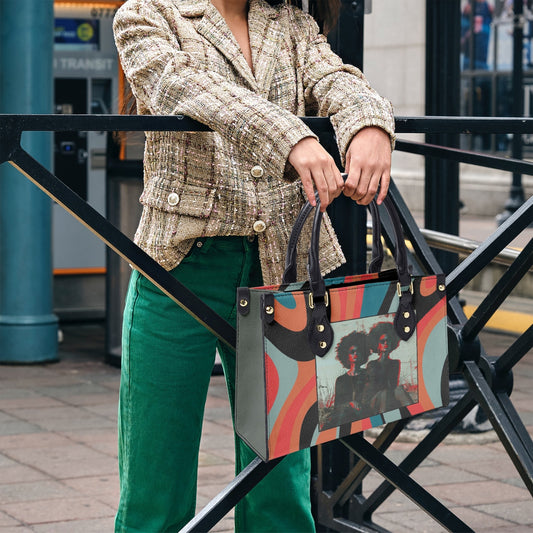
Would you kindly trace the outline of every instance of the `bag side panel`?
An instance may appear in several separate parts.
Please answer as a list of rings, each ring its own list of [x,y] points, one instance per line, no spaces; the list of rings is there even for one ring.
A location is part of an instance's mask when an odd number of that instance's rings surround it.
[[[261,318],[261,292],[250,290],[250,312],[247,316],[237,315],[237,337],[235,429],[240,438],[263,460],[268,460],[268,452],[266,442],[265,372],[264,367],[264,347],[263,324]]]

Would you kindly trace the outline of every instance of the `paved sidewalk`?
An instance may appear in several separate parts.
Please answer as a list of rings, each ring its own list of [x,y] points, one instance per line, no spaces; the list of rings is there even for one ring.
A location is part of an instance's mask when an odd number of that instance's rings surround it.
[[[102,324],[66,325],[58,363],[32,366],[0,366],[0,533],[99,533],[111,531],[118,498],[118,483],[116,453],[116,417],[119,370],[104,363],[104,330]],[[532,499],[500,444],[491,433],[473,437],[473,443],[449,441],[443,444],[417,469],[414,478],[478,532],[525,532],[533,529],[533,510]],[[233,479],[233,437],[223,377],[213,376],[207,406],[200,462],[198,504],[200,509]],[[395,493],[374,516],[375,521],[393,532],[423,532],[442,531],[435,523],[400,493]],[[533,434],[533,353],[529,352],[516,368],[513,401],[529,430]],[[514,339],[503,335],[489,335],[483,341],[493,354],[500,354]],[[397,442],[388,455],[395,461],[401,459],[415,444]],[[233,520],[230,513],[213,531],[233,531]],[[374,487],[381,479],[372,473],[363,489]]]
[[[116,415],[120,370],[104,363],[104,326],[100,324],[72,324],[63,327],[64,342],[60,345],[59,363],[30,366],[0,366],[0,533],[100,533],[112,531],[118,495]],[[533,530],[533,500],[493,431],[479,435],[451,436],[415,471],[414,478],[477,532],[524,532]],[[213,376],[207,403],[199,469],[198,507],[202,508],[233,479],[233,433],[223,377]],[[442,531],[440,527],[398,491],[374,515],[375,522],[395,533],[417,533]],[[512,400],[529,432],[533,436],[533,350],[515,367]],[[461,235],[481,242],[496,229],[493,220],[462,216]],[[501,355],[515,338],[507,335],[482,334],[482,342],[489,355]],[[400,461],[416,444],[397,441],[387,454],[393,461]],[[513,245],[521,247],[533,237],[533,227],[523,232]],[[231,512],[213,531],[233,531]],[[365,494],[382,480],[373,472],[364,483]]]

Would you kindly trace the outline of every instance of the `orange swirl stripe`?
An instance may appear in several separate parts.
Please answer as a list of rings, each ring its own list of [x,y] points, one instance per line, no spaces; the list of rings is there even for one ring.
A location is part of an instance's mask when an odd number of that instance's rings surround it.
[[[330,290],[331,310],[330,322],[337,322],[359,318],[363,301],[364,286],[359,286],[361,287],[336,290]]]
[[[291,294],[294,298],[296,305],[294,308],[286,307],[276,298],[274,306],[275,313],[274,314],[276,322],[287,330],[294,331],[301,331],[307,326],[307,310],[305,298],[303,292],[295,292]],[[280,301],[284,301],[282,297]]]
[[[420,286],[420,292],[421,296],[425,297],[429,296],[435,292],[437,288],[437,280],[436,276],[429,276],[421,279]]]
[[[417,338],[418,360],[418,385],[419,403],[408,407],[410,412],[414,414],[433,408],[434,406],[427,391],[423,378],[423,360],[424,350],[429,336],[435,327],[446,315],[446,298],[441,298],[429,312],[425,316],[421,318],[417,325]]]
[[[273,426],[272,430],[269,436],[269,451],[272,458],[285,455],[299,449],[299,443],[302,421],[309,410],[317,401],[316,386],[315,365],[314,361],[298,362],[299,369],[297,378],[291,391],[287,397]]]

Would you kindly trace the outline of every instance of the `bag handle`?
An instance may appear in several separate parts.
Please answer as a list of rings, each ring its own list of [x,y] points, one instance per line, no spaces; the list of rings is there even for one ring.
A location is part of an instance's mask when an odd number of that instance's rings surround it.
[[[321,223],[324,214],[319,210],[320,202],[317,194],[317,204],[314,217],[309,252],[307,269],[310,283],[309,305],[311,314],[308,325],[308,336],[311,347],[316,355],[321,356],[328,352],[333,340],[333,333],[329,323],[327,309],[329,300],[324,279],[321,274],[319,262],[319,239]],[[401,222],[395,207],[390,198],[386,197],[383,203],[390,217],[395,235],[396,245],[394,251],[394,256],[398,278],[397,289],[399,300],[399,306],[394,319],[395,330],[401,339],[408,340],[416,329],[416,319],[413,306],[413,287],[407,259],[407,251]],[[307,202],[302,209],[295,223],[288,244],[286,267],[282,282],[287,284],[296,280],[296,245],[306,219],[314,208]],[[383,248],[381,242],[381,221],[377,204],[374,199],[369,206],[373,222],[373,245],[372,260],[368,272],[379,272],[381,268],[383,259]]]
[[[408,267],[407,256],[407,252],[400,219],[390,198],[386,197],[383,203],[388,212],[391,219],[395,235],[396,244],[394,256],[399,280],[402,286],[409,286],[411,278]],[[317,209],[315,213],[309,251],[308,272],[311,286],[314,293],[323,283],[319,265],[319,238],[321,223],[324,214],[319,210],[320,203],[318,199],[317,204]],[[374,199],[370,205],[370,210],[373,220],[373,226],[375,226],[374,236],[381,244],[381,222],[377,205]],[[320,297],[323,295],[317,292],[316,296]]]
[[[401,221],[392,200],[387,195],[383,203],[390,217],[395,235],[396,245],[394,251],[394,255],[398,277],[397,290],[399,301],[399,306],[394,321],[396,332],[401,339],[408,340],[412,335],[415,329],[416,321],[413,304],[413,285],[407,259],[407,249],[402,229]],[[319,261],[319,239],[320,229],[323,213],[317,208],[314,219],[309,251],[308,272],[312,296],[312,300],[324,302],[327,306],[326,286],[320,270]],[[374,217],[377,221],[379,215],[377,205],[373,199],[371,213],[375,211]],[[381,224],[378,225],[381,231]]]
[[[304,225],[308,217],[314,208],[311,204],[307,201],[302,208],[294,224],[289,238],[286,255],[285,268],[282,279],[282,284],[292,283],[297,281],[297,243],[299,239]],[[368,207],[371,214],[372,222],[372,255],[367,272],[371,273],[380,272],[384,257],[383,247],[381,239],[381,221],[378,209],[376,204],[373,201]],[[318,193],[314,193],[319,207],[319,200]]]

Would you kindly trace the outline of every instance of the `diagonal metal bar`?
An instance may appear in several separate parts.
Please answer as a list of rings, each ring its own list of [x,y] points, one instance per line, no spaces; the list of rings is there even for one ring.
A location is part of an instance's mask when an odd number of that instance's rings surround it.
[[[472,393],[468,391],[431,429],[428,434],[409,454],[397,467],[407,474],[409,474],[414,471],[449,434],[458,424],[475,406],[476,402]],[[374,511],[394,492],[395,488],[391,483],[385,481],[370,494],[363,504],[364,514],[371,516]]]
[[[11,154],[10,163],[38,187],[96,235],[118,254],[140,271],[175,302],[221,340],[231,347],[235,348],[236,330],[193,293],[183,285],[100,214],[21,148],[20,147]]]
[[[101,215],[22,149],[18,147],[11,155],[10,163],[55,201],[96,235],[112,249],[142,273],[176,303],[216,336],[230,347],[235,348],[235,329],[223,319],[186,287],[178,281],[154,260],[110,223]],[[201,532],[206,531],[203,524],[215,524],[283,458],[266,463],[258,459],[242,472],[215,501],[210,504],[193,525],[191,531]]]
[[[436,157],[483,167],[496,169],[511,172],[517,172],[529,175],[533,174],[533,163],[517,159],[480,154],[475,152],[426,143],[420,143],[411,141],[397,140],[395,147],[397,150],[418,155]]]
[[[274,459],[266,463],[256,457],[247,467],[241,471],[231,483],[222,491],[201,511],[184,527],[180,531],[180,533],[204,533],[211,530],[228,512],[280,462],[283,458]]]
[[[518,257],[492,288],[463,327],[462,332],[462,338],[467,342],[473,340],[480,332],[506,298],[526,274],[533,263],[533,238],[527,244]]]
[[[358,439],[352,439],[349,444],[341,438],[341,440],[351,451],[368,464],[435,520],[438,523],[447,530],[453,532],[472,532],[474,531],[421,486],[411,478],[407,474],[381,453],[360,434]],[[423,500],[424,505],[420,505]]]
[[[506,352],[499,357],[494,364],[495,370],[497,374],[509,372],[522,358],[527,352],[533,348],[533,323],[506,351]]]
[[[524,229],[530,225],[533,221],[533,195],[512,215],[475,251],[447,276],[446,282],[447,286],[447,294],[449,298],[457,295],[459,291],[481,271],[492,259],[497,254]]]
[[[330,499],[330,504],[333,506],[338,504],[342,506],[348,501],[355,491],[358,486],[362,483],[365,476],[371,471],[371,467],[363,461],[359,460],[350,471],[337,488]],[[381,452],[387,450],[401,432],[407,422],[405,420],[401,420],[387,425],[373,443],[373,446]],[[349,443],[349,437],[344,439]]]
[[[421,263],[426,272],[433,273],[442,273],[442,269],[435,257],[431,249],[428,245],[408,207],[395,183],[391,181],[389,192],[390,197],[397,211],[405,233],[411,244],[417,258]],[[385,231],[389,236],[394,235],[387,216],[382,216]],[[379,210],[384,214],[384,210]]]
[[[442,273],[442,269],[426,240],[421,232],[419,227],[393,180],[391,180],[389,195],[396,208],[406,236],[412,246],[417,259],[421,264],[427,273],[435,274]],[[462,323],[466,322],[467,318],[457,298],[451,298],[448,294],[448,314],[453,323]],[[387,216],[382,217],[384,231],[390,242],[392,234],[394,235],[390,222]]]
[[[509,395],[505,392],[497,392],[497,398],[500,404],[516,431],[530,457],[533,459],[533,441],[531,437],[509,397]]]
[[[464,361],[464,375],[476,399],[488,418],[529,491],[533,496],[533,461],[528,451],[521,438],[507,414],[502,408],[479,368],[473,361]]]

